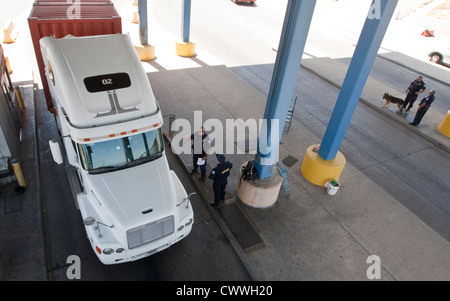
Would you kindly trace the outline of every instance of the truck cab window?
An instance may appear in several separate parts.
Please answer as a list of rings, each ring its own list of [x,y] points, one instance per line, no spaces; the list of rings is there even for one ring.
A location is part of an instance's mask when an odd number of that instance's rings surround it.
[[[82,144],[78,145],[81,158],[84,169],[92,172],[106,172],[137,165],[153,160],[161,156],[163,149],[162,136],[161,129],[151,131],[117,139],[94,143]]]

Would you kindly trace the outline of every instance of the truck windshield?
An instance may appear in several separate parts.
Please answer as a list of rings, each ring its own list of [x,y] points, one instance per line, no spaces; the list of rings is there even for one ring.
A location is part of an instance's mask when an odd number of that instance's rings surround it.
[[[163,139],[162,137],[161,128],[151,131],[121,138],[101,142],[85,144],[78,144],[78,148],[82,165],[84,169],[92,173],[99,173],[113,171],[118,169],[130,167],[150,161],[160,157],[164,149]]]

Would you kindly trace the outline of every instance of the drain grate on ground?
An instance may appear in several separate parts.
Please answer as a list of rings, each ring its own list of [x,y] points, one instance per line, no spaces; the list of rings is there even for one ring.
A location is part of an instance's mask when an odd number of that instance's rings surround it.
[[[220,208],[220,212],[225,222],[244,251],[246,253],[256,250],[265,246],[263,241],[253,226],[235,202],[226,202],[226,204]]]
[[[289,155],[284,159],[282,160],[283,164],[288,167],[290,167],[294,165],[294,164],[299,160],[294,157],[290,155]]]

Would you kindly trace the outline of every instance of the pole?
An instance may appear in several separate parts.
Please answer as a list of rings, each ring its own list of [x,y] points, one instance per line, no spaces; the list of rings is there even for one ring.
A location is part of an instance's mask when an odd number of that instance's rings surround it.
[[[273,171],[273,166],[277,161],[278,152],[283,130],[284,124],[291,101],[306,41],[316,2],[316,0],[289,0],[284,21],[279,47],[273,73],[264,115],[264,120],[268,122],[263,123],[258,144],[258,150],[254,160],[259,179],[270,178]]]
[[[190,18],[191,4],[191,0],[183,0],[182,5],[182,18],[183,16],[182,25],[182,36],[183,42],[189,42],[190,34]]]
[[[147,0],[138,0],[138,9],[139,17],[140,35],[140,39],[141,45],[148,45],[148,34],[147,13]]]
[[[362,91],[367,80],[382,41],[397,4],[398,0],[373,0],[371,7],[363,28],[339,95],[318,153],[320,157],[327,161],[335,158],[351,120],[353,114],[361,95]]]

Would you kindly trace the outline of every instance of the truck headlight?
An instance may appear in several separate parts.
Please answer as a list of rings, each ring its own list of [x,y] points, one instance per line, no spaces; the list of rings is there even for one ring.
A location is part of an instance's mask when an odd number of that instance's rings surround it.
[[[106,248],[104,249],[103,250],[103,254],[108,255],[112,254],[114,251],[112,248]]]

